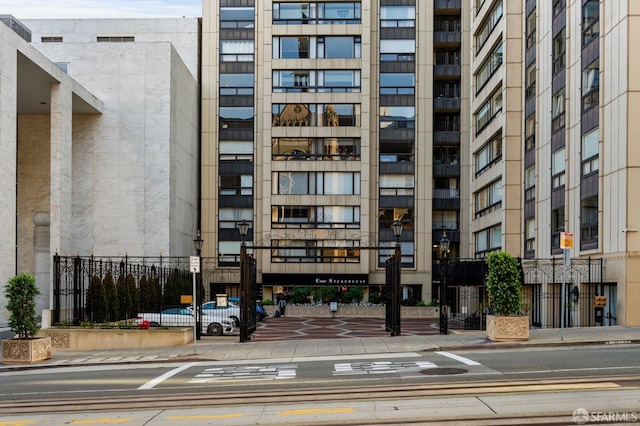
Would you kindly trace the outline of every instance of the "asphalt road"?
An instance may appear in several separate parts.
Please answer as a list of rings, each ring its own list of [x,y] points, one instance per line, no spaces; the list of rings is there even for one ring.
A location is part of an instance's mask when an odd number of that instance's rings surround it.
[[[410,420],[425,419],[426,412],[418,414],[418,407],[433,405],[439,408],[428,417],[443,419],[458,415],[466,418],[504,416],[562,415],[565,422],[574,409],[585,408],[589,413],[610,410],[630,415],[640,411],[640,345],[602,346],[459,351],[455,353],[433,352],[276,360],[237,362],[200,362],[88,366],[0,372],[0,422],[32,421],[36,424],[59,424],[35,412],[45,409],[50,417],[57,412],[77,410],[74,414],[60,414],[60,423],[92,418],[94,400],[108,405],[109,411],[100,413],[99,418],[131,418],[131,424],[198,424],[193,419],[218,419],[217,424],[280,424],[288,422],[310,424],[316,421],[342,421],[346,418],[366,420],[373,409],[377,418]],[[389,401],[406,408],[401,415]],[[384,400],[377,408],[365,404]],[[131,409],[153,409],[147,413]],[[531,403],[538,400],[533,411]]]

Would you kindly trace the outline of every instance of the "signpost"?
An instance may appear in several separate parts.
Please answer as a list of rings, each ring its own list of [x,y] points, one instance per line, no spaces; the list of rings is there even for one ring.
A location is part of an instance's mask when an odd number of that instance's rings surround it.
[[[573,246],[573,233],[561,232],[560,237],[560,248],[563,249],[564,254],[563,271],[561,294],[561,340],[564,340],[564,325],[565,321],[566,299],[566,270],[570,263],[570,251]]]
[[[193,297],[192,301],[193,311],[193,329],[194,337],[193,335],[194,350],[194,354],[198,353],[196,350],[197,330],[197,320],[196,315],[197,311],[196,302],[196,274],[200,272],[200,260],[199,256],[190,256],[190,269],[193,275]]]

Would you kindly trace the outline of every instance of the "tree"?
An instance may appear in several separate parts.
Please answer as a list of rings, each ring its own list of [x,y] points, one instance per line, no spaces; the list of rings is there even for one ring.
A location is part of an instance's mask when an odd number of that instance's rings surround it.
[[[518,260],[507,253],[503,251],[490,252],[486,259],[488,267],[488,274],[486,280],[486,287],[491,306],[496,313],[504,316],[520,312],[522,305],[522,291],[521,274]]]
[[[36,335],[40,328],[37,322],[37,318],[35,297],[40,293],[35,283],[36,279],[33,275],[23,273],[11,278],[5,288],[4,294],[8,302],[6,306],[10,313],[9,322],[9,326],[12,331],[17,334],[18,339],[23,339],[32,338]]]

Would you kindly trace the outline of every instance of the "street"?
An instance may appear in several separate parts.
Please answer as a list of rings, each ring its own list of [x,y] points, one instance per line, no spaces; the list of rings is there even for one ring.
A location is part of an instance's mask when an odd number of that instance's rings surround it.
[[[609,411],[632,413],[640,410],[640,345],[565,346],[554,348],[499,349],[446,352],[398,353],[394,354],[257,360],[227,362],[213,361],[90,366],[0,372],[0,425],[26,421],[37,424],[60,424],[77,420],[120,418],[124,424],[180,424],[179,418],[192,425],[197,417],[205,424],[217,419],[215,424],[279,424],[289,422],[309,424],[318,421],[357,420],[366,421],[373,412],[376,418],[413,420],[444,419],[457,415],[479,418],[483,416],[531,416],[564,416],[565,422],[574,410],[583,408],[590,412]],[[433,411],[415,411],[433,405]],[[53,412],[59,420],[51,423]],[[405,410],[392,409],[405,405]]]

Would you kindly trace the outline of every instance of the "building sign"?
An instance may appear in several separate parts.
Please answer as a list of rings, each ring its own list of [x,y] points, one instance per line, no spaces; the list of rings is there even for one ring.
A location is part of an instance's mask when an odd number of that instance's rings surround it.
[[[325,285],[344,286],[348,286],[369,285],[368,274],[271,274],[265,273],[263,276],[263,285],[302,285],[321,286]]]
[[[560,248],[563,249],[572,249],[573,245],[573,237],[574,237],[573,233],[561,232],[560,237]]]

